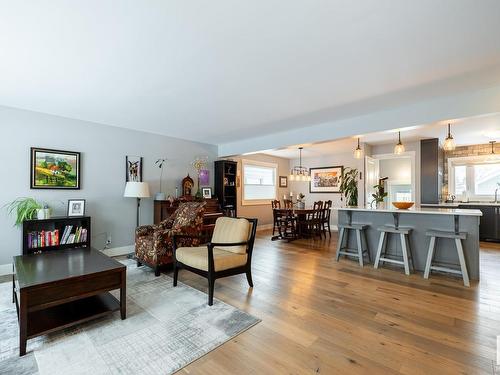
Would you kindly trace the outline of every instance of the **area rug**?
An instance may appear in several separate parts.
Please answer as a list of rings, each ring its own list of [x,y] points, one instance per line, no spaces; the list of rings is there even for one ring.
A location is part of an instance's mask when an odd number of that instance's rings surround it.
[[[95,375],[108,374],[171,374],[206,354],[259,322],[260,320],[215,298],[213,306],[207,306],[207,294],[181,283],[176,288],[172,287],[172,278],[165,275],[156,278],[150,268],[137,267],[132,260],[124,260],[127,267],[127,319],[122,321],[119,316],[119,312],[66,330],[37,338],[28,341],[28,354],[19,358],[18,345],[18,330],[16,310],[11,298],[11,283],[0,283],[0,374],[30,375],[89,374]]]

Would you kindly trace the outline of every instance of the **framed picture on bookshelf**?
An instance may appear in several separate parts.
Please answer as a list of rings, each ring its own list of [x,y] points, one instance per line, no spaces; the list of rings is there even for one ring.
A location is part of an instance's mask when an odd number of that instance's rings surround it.
[[[71,199],[69,200],[68,201],[68,205],[67,216],[84,216],[85,214],[85,199]]]
[[[35,147],[31,147],[30,178],[30,189],[80,189],[80,153],[78,152],[39,148]]]
[[[126,182],[142,182],[142,166],[143,158],[140,156],[126,156]]]
[[[202,190],[202,195],[204,199],[210,199],[212,196],[212,188],[210,187],[203,187]]]

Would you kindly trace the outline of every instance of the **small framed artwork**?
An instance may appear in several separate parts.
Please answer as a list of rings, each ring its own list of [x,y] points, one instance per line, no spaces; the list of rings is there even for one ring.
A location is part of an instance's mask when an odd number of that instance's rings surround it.
[[[280,188],[284,188],[288,187],[287,180],[287,176],[279,176],[279,186]]]
[[[208,199],[212,198],[212,191],[211,187],[203,187],[202,190],[202,195],[204,199]]]
[[[78,152],[57,150],[31,147],[30,184],[30,189],[62,189],[75,190],[80,189],[80,153]]]
[[[333,167],[310,168],[310,174],[311,178],[310,185],[310,193],[340,193],[340,187],[343,170],[343,166],[331,166]]]
[[[85,199],[71,199],[69,200],[68,201],[68,205],[67,216],[84,216],[85,214]]]
[[[126,182],[142,182],[142,166],[143,158],[140,156],[126,156]]]

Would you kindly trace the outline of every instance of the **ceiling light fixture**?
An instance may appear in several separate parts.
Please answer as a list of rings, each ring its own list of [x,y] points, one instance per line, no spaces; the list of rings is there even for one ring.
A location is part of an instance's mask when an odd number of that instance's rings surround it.
[[[355,150],[354,151],[354,158],[357,159],[361,159],[363,155],[363,151],[360,147],[360,139],[358,136],[357,141],[357,146]]]
[[[398,154],[397,155],[404,153],[402,152],[405,152],[405,146],[402,144],[401,139],[400,131],[398,131],[398,142],[395,147],[394,150],[394,154]]]
[[[452,151],[455,149],[456,145],[453,137],[451,134],[451,125],[452,124],[448,123],[448,134],[445,140],[443,145],[443,149],[446,151]]]
[[[491,141],[489,142],[491,145],[491,152],[492,156],[494,153],[495,155],[494,146],[496,142],[497,141]]]
[[[302,166],[302,151],[303,147],[299,147],[299,166],[295,166],[291,169],[289,177],[290,181],[310,181],[311,179],[309,172],[307,168]]]

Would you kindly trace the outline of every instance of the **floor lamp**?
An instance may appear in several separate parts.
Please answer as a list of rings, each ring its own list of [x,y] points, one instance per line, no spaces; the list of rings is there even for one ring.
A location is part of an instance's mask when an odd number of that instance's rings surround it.
[[[141,198],[145,198],[150,197],[149,187],[148,183],[144,182],[127,182],[124,193],[124,197],[128,197],[137,198],[136,228],[139,226],[140,202]],[[129,258],[134,256],[133,252],[132,254],[129,254]]]

